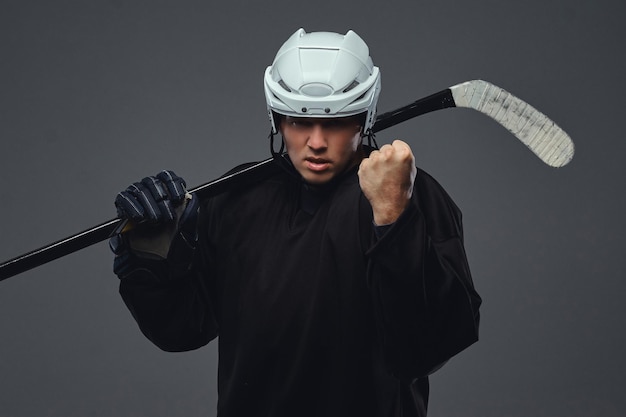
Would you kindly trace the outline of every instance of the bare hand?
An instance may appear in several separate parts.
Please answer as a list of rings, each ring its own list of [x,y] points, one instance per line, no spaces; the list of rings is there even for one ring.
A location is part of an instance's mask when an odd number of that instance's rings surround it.
[[[368,158],[363,159],[360,165],[358,174],[361,188],[364,194],[372,206],[375,224],[382,225],[394,223],[407,206],[412,195],[414,182],[417,170],[415,166],[415,158],[408,144],[396,139],[391,145],[387,144],[383,146],[377,151],[373,151]]]

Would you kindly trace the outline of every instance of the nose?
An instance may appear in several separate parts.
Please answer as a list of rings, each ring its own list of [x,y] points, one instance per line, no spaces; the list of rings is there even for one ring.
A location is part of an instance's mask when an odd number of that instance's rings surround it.
[[[307,139],[307,145],[310,149],[318,151],[323,150],[327,148],[327,142],[325,133],[324,129],[321,124],[315,123],[310,130],[309,135]]]

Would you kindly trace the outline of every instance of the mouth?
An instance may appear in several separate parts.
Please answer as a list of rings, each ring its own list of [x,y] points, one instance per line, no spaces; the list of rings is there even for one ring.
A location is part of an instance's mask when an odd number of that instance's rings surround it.
[[[308,157],[304,159],[305,164],[309,170],[317,172],[327,170],[331,164],[331,161],[323,158]]]

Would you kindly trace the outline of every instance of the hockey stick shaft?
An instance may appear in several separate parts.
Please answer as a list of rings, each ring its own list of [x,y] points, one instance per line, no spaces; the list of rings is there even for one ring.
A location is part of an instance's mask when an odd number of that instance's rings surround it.
[[[573,154],[573,145],[569,137],[548,118],[526,103],[490,83],[477,80],[456,85],[397,109],[378,116],[371,130],[378,132],[423,114],[451,107],[466,107],[479,111],[495,120],[509,130],[545,162],[553,166],[562,166],[569,162]],[[126,221],[116,218],[71,236],[9,260],[0,265],[0,281],[21,273],[107,239],[125,229]],[[239,171],[204,184],[191,190],[202,200],[238,186],[268,177],[279,169],[271,157]]]
[[[19,256],[0,264],[0,281],[1,281],[44,264],[105,240],[126,229],[127,221],[119,218],[115,218],[86,230]],[[277,165],[273,163],[273,159],[269,158],[244,169],[209,182],[188,191],[194,193],[202,200],[225,191],[228,189],[266,177],[277,170]]]

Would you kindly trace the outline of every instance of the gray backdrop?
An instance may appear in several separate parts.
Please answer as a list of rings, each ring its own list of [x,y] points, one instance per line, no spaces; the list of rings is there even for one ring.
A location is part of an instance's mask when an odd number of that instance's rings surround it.
[[[261,75],[282,42],[298,28],[344,32],[351,27],[367,41],[384,78],[379,110],[387,111],[460,82],[479,77],[504,87],[549,115],[572,136],[578,149],[572,164],[560,169],[547,167],[503,128],[475,111],[452,109],[427,115],[380,133],[381,144],[400,137],[412,145],[419,165],[437,177],[464,211],[467,250],[477,288],[483,297],[481,341],[459,355],[432,377],[430,416],[626,416],[624,271],[625,143],[622,133],[624,78],[625,2],[618,0],[574,1],[570,0],[386,1],[247,2],[171,1],[2,1],[0,5],[0,167],[1,173],[0,262],[112,218],[114,195],[129,183],[164,168],[174,169],[193,186],[210,180],[240,162],[265,159],[269,154]],[[0,416],[211,416],[216,408],[216,345],[180,355],[161,352],[143,337],[119,298],[108,246],[104,242],[0,283]]]

